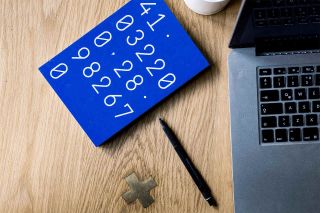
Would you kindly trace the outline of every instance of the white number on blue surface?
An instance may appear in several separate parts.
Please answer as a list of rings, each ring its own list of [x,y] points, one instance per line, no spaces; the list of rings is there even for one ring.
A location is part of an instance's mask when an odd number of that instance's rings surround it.
[[[112,40],[112,35],[109,31],[105,31],[103,32],[95,38],[94,43],[97,47],[102,47],[104,46]]]
[[[121,95],[110,95],[106,96],[104,100],[104,104],[108,107],[111,107],[115,105],[117,101],[117,98],[121,98],[123,96]]]
[[[100,64],[97,62],[92,62],[90,66],[83,69],[83,74],[86,78],[90,78],[95,74],[93,73],[99,72],[101,67],[100,68]]]
[[[81,60],[87,59],[90,55],[90,51],[87,47],[83,47],[78,50],[78,55],[74,57],[72,57],[72,59]]]
[[[68,66],[64,63],[61,63],[59,64],[55,67],[52,69],[51,68],[50,74],[51,78],[55,79],[55,80],[60,78],[61,77],[65,74],[66,74],[68,70]]]
[[[135,41],[131,42],[131,38],[129,35],[127,38],[127,44],[131,46],[135,46],[138,42],[139,41],[143,39],[144,37],[144,32],[141,30],[136,30],[136,32],[140,34],[140,37],[135,37],[133,40]]]
[[[154,30],[154,26],[158,23],[163,19],[165,18],[165,15],[163,14],[158,14],[159,17],[161,17],[154,22],[153,23],[147,22],[148,25],[152,31],[156,31]]]
[[[126,86],[126,88],[130,91],[131,91],[135,90],[137,86],[139,86],[143,84],[143,77],[141,75],[137,75],[132,79],[134,80],[131,80],[127,81]]]
[[[151,7],[146,8],[148,7],[145,6],[154,6],[157,4],[155,3],[140,3],[140,5],[144,11],[141,15],[142,16],[146,14],[148,14],[148,13],[151,9]]]
[[[142,58],[140,57],[143,56],[149,56],[154,54],[155,50],[154,46],[150,44],[147,44],[144,48],[144,50],[147,52],[142,53],[144,52],[137,52],[136,55],[141,62],[143,62]]]
[[[153,77],[153,75],[152,71],[155,70],[163,70],[165,68],[166,64],[164,60],[162,59],[158,59],[154,62],[154,66],[155,65],[158,67],[153,66],[155,67],[146,67],[147,70],[149,74]],[[159,63],[159,67],[158,65]]]
[[[131,61],[127,60],[122,63],[123,68],[119,69],[121,68],[115,68],[114,71],[119,78],[121,78],[120,74],[118,73],[121,72],[129,72],[133,69],[133,65]],[[125,66],[127,65],[129,65],[126,69]]]
[[[105,76],[101,78],[100,81],[101,83],[105,83],[103,84],[93,84],[92,86],[96,93],[99,94],[98,88],[106,88],[110,86],[111,84],[111,79],[109,77]]]
[[[124,108],[128,108],[129,111],[126,112],[121,114],[116,115],[115,118],[121,117],[129,114],[133,113],[134,111],[130,105],[129,104],[125,104],[124,107]]]
[[[174,74],[170,73],[168,73],[168,74],[164,76],[164,77],[159,80],[158,84],[159,88],[164,90],[165,89],[166,89],[172,85],[174,82],[175,84],[176,78],[176,76]]]
[[[117,22],[116,27],[119,31],[124,31],[130,27],[134,22],[134,18],[130,15],[126,15]]]

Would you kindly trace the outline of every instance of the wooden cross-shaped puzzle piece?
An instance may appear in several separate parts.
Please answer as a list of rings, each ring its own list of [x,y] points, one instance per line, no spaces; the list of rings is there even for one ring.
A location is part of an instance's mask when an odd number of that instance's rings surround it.
[[[153,197],[150,194],[150,190],[156,187],[157,183],[151,178],[148,179],[144,181],[139,181],[139,180],[135,173],[132,173],[132,174],[128,176],[125,178],[128,184],[131,189],[131,191],[125,192],[122,196],[125,201],[129,204],[136,201],[138,199],[144,208],[146,208],[151,205],[154,201]]]

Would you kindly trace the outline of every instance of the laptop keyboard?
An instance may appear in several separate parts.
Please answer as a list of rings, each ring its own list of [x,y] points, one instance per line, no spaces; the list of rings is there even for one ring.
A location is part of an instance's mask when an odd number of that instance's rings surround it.
[[[302,143],[319,142],[320,122],[320,65],[306,65],[302,66],[257,67],[258,77],[258,89],[260,132],[260,141],[262,144],[279,143]]]
[[[320,0],[256,0],[254,12],[254,22],[256,27],[275,26],[288,26],[298,24],[320,24]]]

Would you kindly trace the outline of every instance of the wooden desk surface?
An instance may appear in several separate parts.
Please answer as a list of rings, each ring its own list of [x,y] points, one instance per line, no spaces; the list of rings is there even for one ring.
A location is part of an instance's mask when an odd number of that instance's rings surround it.
[[[0,212],[224,212],[228,213],[233,211],[231,152],[229,132],[228,80],[227,68],[228,44],[240,4],[240,0],[233,0],[226,10],[214,16],[200,16],[190,11],[181,0],[166,0],[169,6],[214,66],[145,116],[133,126],[102,148],[94,148],[89,139],[39,72],[38,67],[54,56],[124,4],[128,0],[90,0],[0,0],[0,153]],[[204,200],[162,131],[157,118],[162,115],[177,132],[190,156],[205,178],[212,189],[220,205],[218,209],[211,208]],[[142,179],[152,176],[159,185],[150,192],[156,201],[146,210],[137,202],[128,206],[120,196],[129,189],[124,177],[134,172]]]

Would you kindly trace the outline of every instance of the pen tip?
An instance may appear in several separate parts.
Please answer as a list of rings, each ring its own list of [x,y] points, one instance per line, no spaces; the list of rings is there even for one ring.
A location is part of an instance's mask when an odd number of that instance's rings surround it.
[[[167,126],[165,121],[161,118],[159,118],[160,123],[163,128],[165,128]]]
[[[216,201],[213,197],[209,197],[211,198],[207,199],[207,201],[211,207],[212,206],[217,207],[218,205]]]

